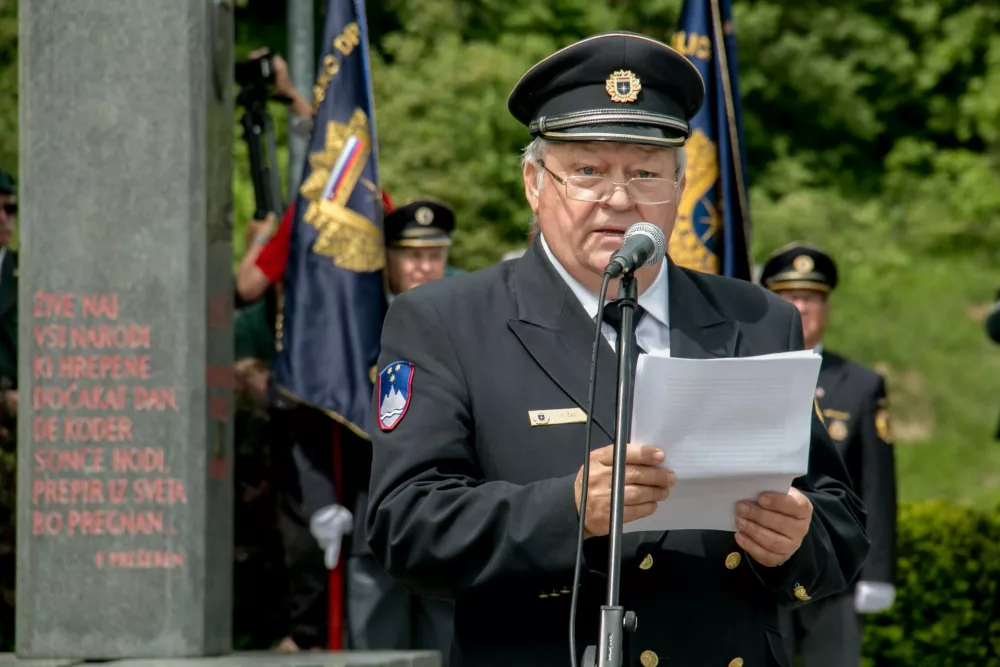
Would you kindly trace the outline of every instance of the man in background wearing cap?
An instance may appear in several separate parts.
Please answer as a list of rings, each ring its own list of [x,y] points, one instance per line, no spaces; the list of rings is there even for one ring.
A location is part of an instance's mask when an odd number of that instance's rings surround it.
[[[455,226],[454,212],[448,207],[436,201],[426,199],[410,202],[385,217],[383,224],[387,252],[386,265],[387,298],[390,303],[396,295],[423,284],[446,276],[449,249],[452,243],[451,236]]]
[[[838,275],[835,262],[826,252],[810,244],[794,242],[773,252],[762,269],[761,283],[795,306],[801,314],[805,346],[821,352],[823,359],[816,390],[816,396],[830,434],[867,509],[867,531],[872,545],[856,585],[842,593],[782,614],[783,633],[790,653],[801,652],[804,667],[859,667],[861,659],[863,627],[861,614],[883,611],[892,605],[895,593],[894,584],[897,507],[895,465],[884,377],[878,373],[824,348],[823,339],[830,312],[829,293],[837,287]]]
[[[352,556],[348,563],[348,613],[352,650],[435,650],[443,653],[443,667],[448,667],[447,652],[452,640],[454,607],[451,601],[417,595],[390,577],[381,564],[374,557],[365,540],[364,503],[359,501],[352,543]],[[404,205],[384,217],[383,225],[387,256],[385,273],[386,297],[390,304],[401,294],[425,284],[445,277],[448,255],[455,223],[453,211],[442,203],[421,198]]]
[[[559,51],[525,73],[509,97],[508,108],[536,139],[524,153],[523,182],[540,233],[522,258],[399,294],[390,306],[384,328],[374,406],[373,461],[367,524],[369,546],[391,575],[421,593],[457,600],[450,667],[513,665],[523,667],[565,665],[580,508],[586,502],[585,555],[579,591],[575,653],[598,643],[600,608],[606,601],[611,464],[616,402],[615,305],[606,311],[599,356],[588,494],[582,498],[582,456],[597,299],[604,269],[630,224],[647,220],[670,237],[684,183],[684,145],[706,90],[691,62],[664,44],[633,32],[596,35]],[[687,665],[733,667],[788,664],[777,618],[777,605],[793,606],[841,592],[853,580],[867,552],[862,505],[850,487],[847,473],[816,411],[812,418],[809,470],[787,493],[762,494],[734,506],[734,530],[627,534],[622,544],[621,605],[637,614],[638,625],[622,647],[624,666]],[[692,358],[734,357],[802,349],[802,323],[795,308],[752,283],[687,270],[663,260],[635,271],[639,294],[637,344],[644,353]],[[624,521],[650,516],[675,480],[657,447],[628,445]],[[617,297],[617,279],[607,294]]]

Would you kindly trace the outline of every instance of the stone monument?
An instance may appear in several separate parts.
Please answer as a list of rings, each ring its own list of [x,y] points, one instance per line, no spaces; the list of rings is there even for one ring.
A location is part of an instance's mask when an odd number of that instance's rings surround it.
[[[233,306],[231,197],[233,122],[233,0],[29,0],[19,5],[20,119],[20,326],[16,655],[0,655],[0,665],[67,667],[105,659],[121,667],[440,667],[438,652],[278,653],[231,653],[233,486],[232,476]]]
[[[233,14],[230,0],[31,0],[19,6],[21,236],[16,650],[19,658],[161,658],[226,654],[231,648],[232,548],[232,305],[231,192],[233,125]]]

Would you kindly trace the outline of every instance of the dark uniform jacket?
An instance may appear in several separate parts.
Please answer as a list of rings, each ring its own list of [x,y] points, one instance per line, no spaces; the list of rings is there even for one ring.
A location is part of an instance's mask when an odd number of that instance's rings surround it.
[[[583,461],[584,423],[532,427],[528,411],[586,407],[594,324],[536,242],[521,259],[411,290],[394,300],[384,326],[379,368],[413,363],[405,412],[388,432],[374,427],[371,493],[367,519],[368,543],[390,574],[421,593],[457,600],[451,667],[486,666],[549,667],[569,664],[568,624],[578,525],[573,483]],[[863,508],[816,412],[813,419],[810,473],[794,482],[815,505],[811,528],[799,551],[784,565],[772,569],[750,562],[728,531],[685,531],[627,534],[623,542],[622,605],[638,615],[638,629],[625,646],[624,665],[725,666],[788,665],[779,633],[777,607],[839,593],[854,579],[868,550]],[[797,310],[761,288],[746,282],[691,272],[672,265],[668,269],[672,356],[694,358],[744,356],[802,349],[802,330]],[[577,629],[578,653],[598,639],[599,606],[605,602],[607,538],[590,538],[581,585]],[[613,349],[601,344],[592,445],[597,448],[613,442],[616,372]]]
[[[18,324],[18,282],[17,278],[18,262],[18,252],[8,249],[0,266],[0,388],[17,388]]]
[[[867,532],[872,545],[859,580],[894,584],[897,502],[895,463],[884,378],[880,374],[833,352],[825,351],[817,386],[817,398],[830,436],[844,460],[853,483],[865,506],[867,517]]]

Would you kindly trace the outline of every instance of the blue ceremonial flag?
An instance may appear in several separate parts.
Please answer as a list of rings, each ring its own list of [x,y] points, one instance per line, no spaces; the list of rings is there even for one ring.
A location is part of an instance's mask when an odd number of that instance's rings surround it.
[[[276,367],[277,382],[282,392],[303,403],[317,407],[359,435],[369,437],[374,377],[386,304],[382,275],[385,253],[382,232],[383,208],[377,168],[374,112],[364,0],[329,0],[316,82],[313,89],[315,118],[307,159],[295,205],[287,267],[284,280],[284,304]]]
[[[687,182],[679,207],[676,225],[669,244],[670,257],[679,265],[705,272],[752,280],[749,252],[750,229],[747,193],[745,155],[742,138],[742,122],[735,38],[732,27],[731,0],[685,0],[677,31],[672,38],[672,46],[687,57],[697,68],[706,84],[706,101],[691,123],[692,134],[687,143]]]

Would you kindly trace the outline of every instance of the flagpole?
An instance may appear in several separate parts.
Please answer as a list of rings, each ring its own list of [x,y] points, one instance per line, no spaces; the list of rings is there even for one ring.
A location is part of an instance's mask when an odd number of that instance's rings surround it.
[[[342,549],[335,567],[329,571],[328,608],[328,649],[332,651],[340,651],[344,649],[343,642],[345,586],[344,581],[344,563],[346,555]],[[333,455],[333,468],[334,486],[338,499],[343,498],[341,447],[341,425],[333,421],[332,443]]]
[[[365,4],[365,0],[355,0],[355,5],[360,31],[364,69],[370,74],[367,78],[366,92],[369,110],[369,118],[372,141],[371,145],[373,181],[377,188],[381,188],[378,170],[378,147],[375,112],[375,104],[369,52],[370,47]],[[375,194],[380,196],[381,192]]]
[[[719,0],[711,0],[711,11],[715,40],[720,67],[720,76],[723,85],[725,105],[728,124],[733,163],[741,211],[741,218],[748,271],[752,274],[753,263],[750,248],[750,235],[748,214],[749,210],[749,205],[744,182],[743,165],[739,144],[739,137],[736,124],[735,111],[729,74],[727,54]]]
[[[315,76],[314,35],[314,13],[315,9],[313,0],[289,0],[287,12],[288,28],[288,66],[290,77],[302,95],[312,105],[312,82]],[[287,201],[294,202],[297,198],[297,190],[300,184],[309,142],[308,138],[300,136],[293,130],[298,120],[290,106],[288,112],[289,134],[288,132]],[[310,84],[303,87],[303,81]]]

